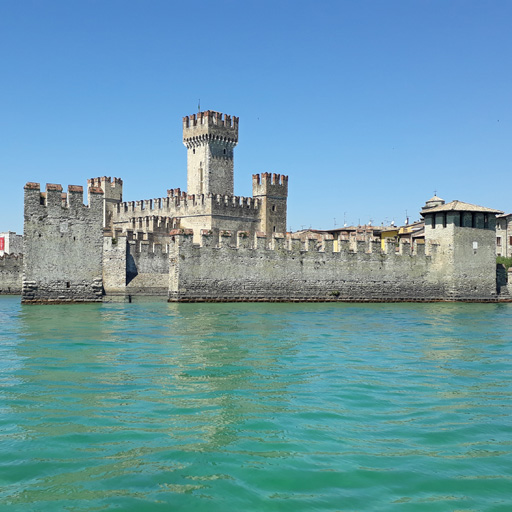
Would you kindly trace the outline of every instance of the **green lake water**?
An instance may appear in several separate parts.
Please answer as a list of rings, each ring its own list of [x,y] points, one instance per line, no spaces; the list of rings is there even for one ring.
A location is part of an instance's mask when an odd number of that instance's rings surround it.
[[[183,304],[151,303],[42,306],[20,306],[18,297],[0,297],[0,511],[9,511],[293,511],[512,511],[512,304]]]

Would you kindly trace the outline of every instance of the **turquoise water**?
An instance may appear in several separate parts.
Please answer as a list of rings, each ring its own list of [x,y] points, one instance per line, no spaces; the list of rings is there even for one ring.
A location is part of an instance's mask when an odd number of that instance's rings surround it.
[[[58,306],[19,306],[19,298],[0,297],[0,510],[12,511],[230,511],[512,511],[512,305],[479,304],[184,304],[148,303]]]

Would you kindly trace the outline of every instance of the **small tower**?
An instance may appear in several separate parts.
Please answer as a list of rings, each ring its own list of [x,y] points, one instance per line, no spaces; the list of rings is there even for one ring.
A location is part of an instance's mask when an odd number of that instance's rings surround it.
[[[212,111],[206,111],[183,118],[183,142],[187,149],[187,193],[196,195],[208,193],[233,196],[234,192],[234,166],[233,151],[238,141],[238,126],[239,118]]]
[[[287,214],[288,176],[278,174],[262,173],[253,175],[253,197],[261,202],[260,213],[260,231],[266,232],[269,237],[273,233],[286,233]]]
[[[424,218],[425,226],[425,239],[427,255],[433,256],[433,265],[442,270],[450,293],[457,299],[476,299],[496,295],[496,215],[502,213],[501,211],[471,204],[456,200],[446,204],[440,200],[437,205],[423,208],[421,214]]]
[[[116,205],[122,201],[122,195],[123,183],[122,179],[103,176],[103,177],[88,179],[88,192],[92,188],[102,188],[104,200],[103,209],[103,227],[105,228],[112,229],[113,212]]]

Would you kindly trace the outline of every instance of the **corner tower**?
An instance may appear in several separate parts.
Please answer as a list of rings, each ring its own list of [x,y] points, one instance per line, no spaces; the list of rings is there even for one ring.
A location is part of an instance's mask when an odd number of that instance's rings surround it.
[[[436,206],[424,208],[421,213],[425,222],[425,239],[427,255],[435,255],[432,263],[442,271],[443,278],[448,288],[448,293],[455,299],[478,299],[492,297],[497,294],[496,281],[496,215],[502,213],[501,211],[471,204],[456,200],[446,204],[441,203],[441,199]]]
[[[187,149],[187,194],[207,194],[234,195],[234,166],[233,151],[238,142],[238,128],[239,118],[212,111],[206,111],[183,118],[183,142]]]
[[[273,173],[253,174],[253,197],[259,200],[261,204],[259,215],[259,219],[260,223],[259,230],[265,232],[269,237],[273,233],[286,233],[287,214],[288,176]]]
[[[116,205],[122,201],[122,191],[123,183],[122,179],[103,176],[103,177],[88,179],[88,196],[91,188],[102,188],[104,196],[103,211],[103,228],[113,229],[113,213]]]

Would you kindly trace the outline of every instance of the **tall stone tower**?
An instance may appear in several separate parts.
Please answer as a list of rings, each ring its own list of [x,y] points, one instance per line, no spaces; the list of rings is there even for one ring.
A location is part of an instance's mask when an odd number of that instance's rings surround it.
[[[234,166],[233,151],[238,141],[238,126],[239,118],[212,111],[206,111],[183,118],[183,142],[187,148],[187,193],[196,195],[208,193],[226,195],[234,195]]]

